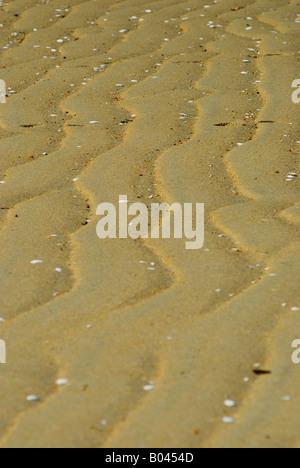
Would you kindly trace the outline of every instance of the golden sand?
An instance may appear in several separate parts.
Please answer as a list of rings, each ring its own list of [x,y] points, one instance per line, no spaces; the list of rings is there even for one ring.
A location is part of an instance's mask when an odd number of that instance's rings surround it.
[[[291,363],[292,341],[299,338],[300,224],[299,188],[296,176],[290,183],[286,176],[299,171],[299,105],[292,103],[292,82],[299,77],[299,2],[295,0],[187,0],[62,1],[12,0],[0,8],[1,77],[7,84],[7,103],[0,105],[0,194],[0,316],[6,321],[0,324],[0,336],[7,344],[7,364],[0,366],[0,447],[297,447],[300,443],[300,367]],[[99,240],[96,235],[97,204],[117,201],[120,194],[127,194],[130,200],[149,203],[149,195],[157,202],[206,203],[205,247],[197,251],[185,251],[184,240]],[[146,269],[155,262],[155,270]]]

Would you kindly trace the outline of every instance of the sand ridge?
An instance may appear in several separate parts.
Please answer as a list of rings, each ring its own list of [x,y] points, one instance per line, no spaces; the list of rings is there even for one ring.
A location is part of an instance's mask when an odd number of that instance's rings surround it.
[[[1,45],[6,46],[8,32],[18,32],[16,42],[1,54],[1,77],[16,91],[1,108],[1,186],[1,314],[6,320],[1,326],[1,336],[9,346],[9,365],[1,369],[1,447],[116,447],[299,446],[298,395],[298,368],[290,363],[290,344],[295,337],[299,299],[299,194],[297,181],[286,182],[287,173],[299,169],[297,126],[298,108],[291,102],[291,84],[298,70],[297,2],[260,0],[224,0],[217,3],[193,1],[70,2],[68,8],[59,0],[46,4],[17,0],[5,5],[1,13],[6,32],[0,31]],[[96,206],[103,201],[115,202],[123,192],[133,201],[149,202],[151,194],[156,201],[206,203],[206,248],[189,256],[182,243],[172,240],[119,240],[99,241],[96,236]],[[273,373],[263,377],[253,375],[253,364],[259,362]],[[238,406],[230,411],[223,404],[225,398],[233,398]],[[229,427],[221,421],[226,414],[234,417],[237,423]],[[41,401],[30,405],[26,400],[26,395],[39,394]],[[58,388],[55,383],[58,378],[68,378],[68,385]],[[33,266],[29,261],[40,257],[44,264]],[[143,388],[154,381],[154,390],[147,392]],[[155,263],[155,271],[146,270],[149,263]],[[288,402],[281,400],[287,394],[293,398]]]

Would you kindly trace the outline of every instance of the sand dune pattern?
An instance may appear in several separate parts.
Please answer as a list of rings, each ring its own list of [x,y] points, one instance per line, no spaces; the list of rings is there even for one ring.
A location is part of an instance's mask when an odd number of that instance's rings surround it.
[[[1,106],[0,231],[1,317],[0,332],[7,345],[7,364],[0,369],[1,447],[299,447],[299,368],[291,363],[291,342],[299,336],[300,239],[299,234],[299,137],[296,126],[300,108],[293,104],[291,84],[299,71],[299,6],[296,0],[222,0],[218,2],[165,0],[81,1],[51,1],[13,0],[0,8],[1,77],[7,83],[8,101]],[[127,194],[131,202],[206,203],[206,236],[204,249],[188,253],[180,240],[99,240],[96,235],[96,206],[103,202],[117,202],[120,194]],[[254,364],[259,362],[268,374],[254,374]],[[225,398],[234,399],[236,408],[224,408]],[[26,395],[38,395],[41,401],[27,402]],[[223,424],[224,415],[234,418],[236,424]],[[57,386],[56,379],[66,379],[67,385]]]

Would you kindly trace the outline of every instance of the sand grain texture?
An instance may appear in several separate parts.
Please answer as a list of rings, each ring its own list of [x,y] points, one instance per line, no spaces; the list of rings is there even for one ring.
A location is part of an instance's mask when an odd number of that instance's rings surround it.
[[[13,0],[3,5],[0,12],[1,79],[5,80],[11,94],[0,108],[1,199],[0,226],[0,272],[1,338],[7,342],[8,364],[0,367],[0,447],[295,447],[299,446],[299,368],[291,363],[291,342],[299,337],[300,276],[299,181],[286,182],[289,172],[299,173],[299,106],[293,104],[291,83],[299,76],[299,5],[298,0],[222,0],[215,2],[166,0],[82,1],[50,1]],[[206,236],[204,250],[189,252],[179,240],[99,240],[96,235],[96,206],[103,201],[117,203],[120,194],[127,194],[130,201],[155,202],[206,203]],[[260,377],[253,373],[253,364],[258,362],[272,373]],[[224,408],[224,400],[230,398],[237,402],[235,409]],[[236,423],[229,426],[222,422],[223,416],[234,416]],[[26,402],[26,395],[39,395],[40,402]],[[57,387],[58,378],[67,378],[67,386]],[[153,381],[156,389],[146,392],[143,387]],[[146,269],[152,261],[156,264],[155,272]],[[31,265],[33,259],[43,260],[43,264]],[[288,394],[292,401],[282,401]]]

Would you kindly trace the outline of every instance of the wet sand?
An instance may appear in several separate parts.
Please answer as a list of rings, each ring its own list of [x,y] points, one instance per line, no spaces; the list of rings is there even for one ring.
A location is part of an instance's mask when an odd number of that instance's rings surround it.
[[[299,6],[295,0],[221,0],[217,3],[199,0],[62,1],[14,0],[0,7],[1,78],[7,83],[7,104],[0,104],[0,197],[0,318],[0,336],[7,344],[7,364],[0,367],[0,447],[29,447],[173,447],[300,447],[299,368],[291,362],[292,340],[300,339],[299,320],[300,247],[299,160],[299,106],[292,103],[292,82],[299,77]],[[96,235],[96,207],[103,202],[117,203],[120,194],[127,194],[131,202],[205,203],[205,244],[202,250],[186,251],[183,240],[100,240]],[[231,408],[223,404],[228,398],[236,403]],[[28,401],[28,395],[36,395],[38,401]]]

